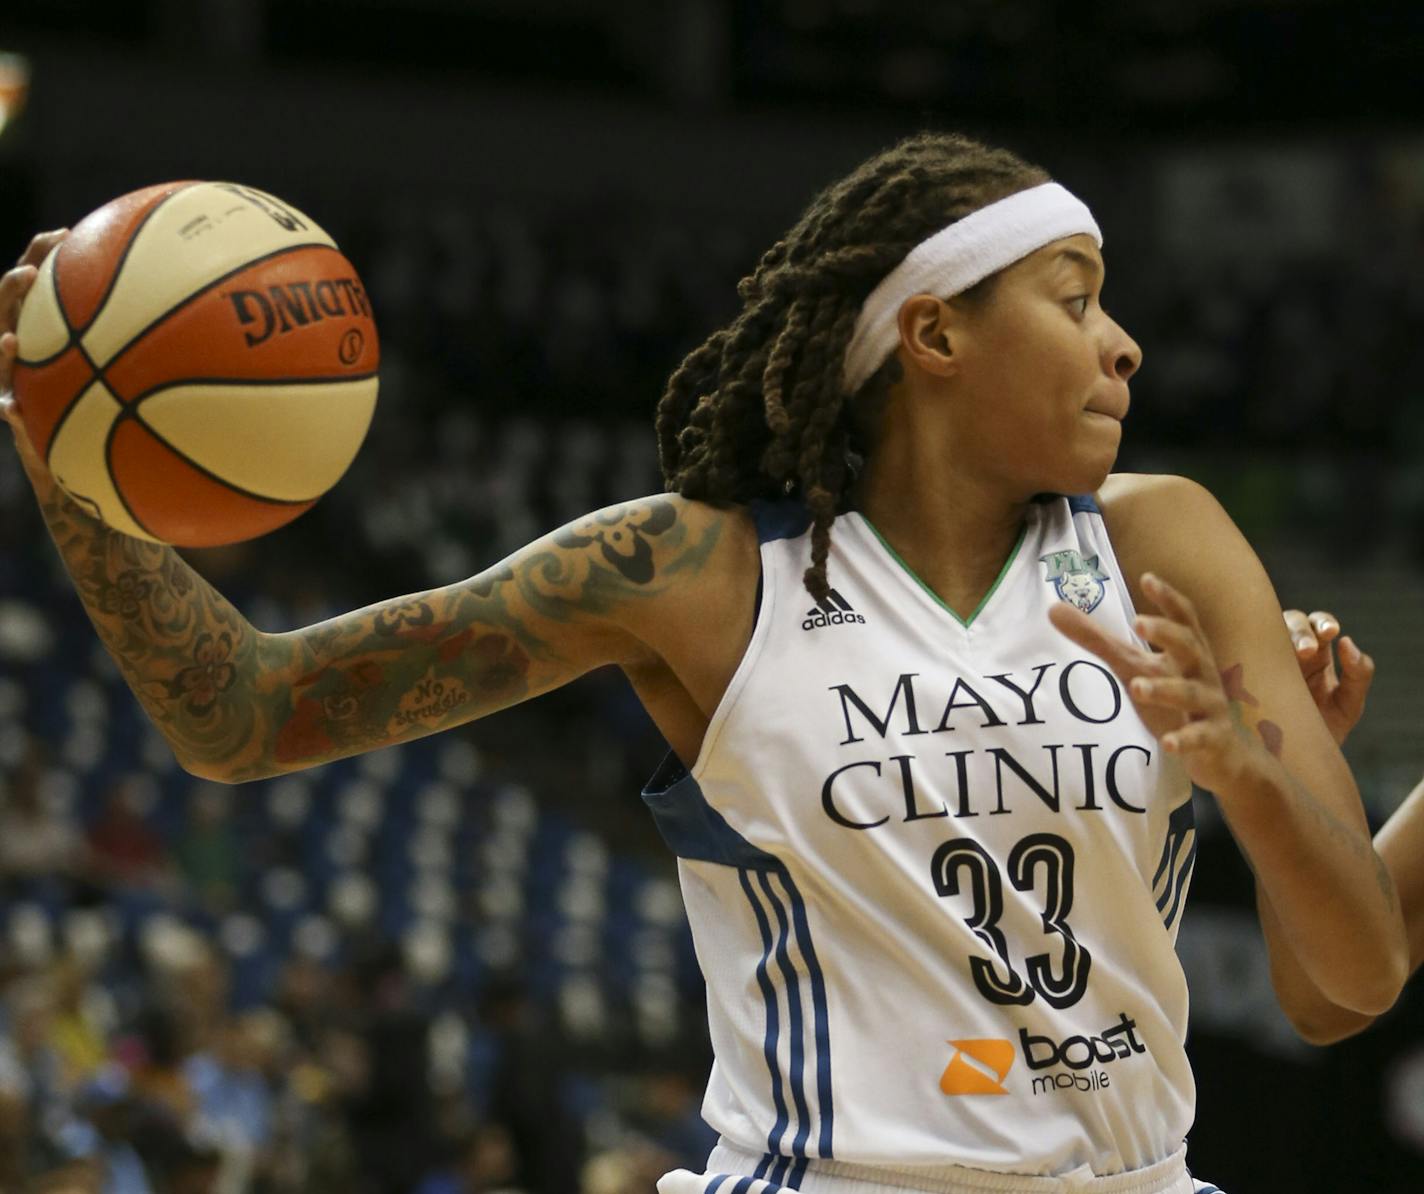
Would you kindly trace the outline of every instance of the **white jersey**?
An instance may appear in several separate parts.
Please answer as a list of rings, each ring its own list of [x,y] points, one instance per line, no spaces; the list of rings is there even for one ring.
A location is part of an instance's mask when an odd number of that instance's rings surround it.
[[[794,1188],[814,1158],[904,1172],[951,1165],[1049,1177],[1086,1168],[1099,1175],[1146,1168],[1178,1153],[1193,1117],[1194,1085],[1186,1057],[1187,989],[1173,946],[1196,850],[1188,783],[1178,763],[1164,756],[1109,670],[1050,626],[1051,604],[1067,599],[1128,640],[1134,613],[1099,512],[1090,499],[1049,497],[1032,504],[1020,541],[980,608],[963,621],[917,579],[860,513],[839,516],[832,535],[829,601],[815,603],[801,582],[811,556],[806,512],[793,504],[753,506],[761,541],[762,587],[751,641],[710,724],[691,774],[669,758],[644,794],[674,852],[706,988],[714,1061],[703,1112],[728,1145],[763,1156],[756,1176]]]

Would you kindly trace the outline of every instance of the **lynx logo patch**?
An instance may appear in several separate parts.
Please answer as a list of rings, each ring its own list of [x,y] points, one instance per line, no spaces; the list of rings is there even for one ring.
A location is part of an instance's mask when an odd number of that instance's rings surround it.
[[[1105,582],[1111,578],[1099,568],[1099,557],[1095,555],[1085,559],[1078,551],[1069,549],[1046,554],[1039,559],[1047,568],[1046,580],[1053,584],[1059,598],[1086,613],[1091,613],[1105,596]]]

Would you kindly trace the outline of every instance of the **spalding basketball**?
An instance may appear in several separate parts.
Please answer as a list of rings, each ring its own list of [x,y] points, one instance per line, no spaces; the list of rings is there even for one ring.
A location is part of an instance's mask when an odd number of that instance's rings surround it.
[[[59,484],[92,515],[126,534],[180,546],[211,546],[249,539],[279,527],[308,509],[349,467],[369,427],[377,392],[378,341],[369,301],[356,272],[326,233],[305,215],[260,190],[228,183],[178,182],[146,188],[118,198],[86,217],[44,262],[20,312],[14,386],[18,407],[33,443]]]

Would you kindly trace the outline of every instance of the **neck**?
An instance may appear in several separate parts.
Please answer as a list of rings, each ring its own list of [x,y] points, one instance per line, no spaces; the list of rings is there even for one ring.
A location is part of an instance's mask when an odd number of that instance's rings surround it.
[[[1019,538],[1031,499],[1011,496],[968,463],[937,447],[944,439],[907,431],[883,436],[853,490],[854,504],[921,580],[962,619],[966,619],[998,579]]]

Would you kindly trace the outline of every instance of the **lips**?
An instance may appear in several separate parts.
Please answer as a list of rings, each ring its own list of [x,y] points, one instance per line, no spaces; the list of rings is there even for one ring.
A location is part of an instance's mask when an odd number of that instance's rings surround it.
[[[1129,408],[1129,399],[1124,395],[1121,399],[1103,399],[1089,403],[1085,408],[1086,412],[1104,415],[1120,422],[1125,419]]]

